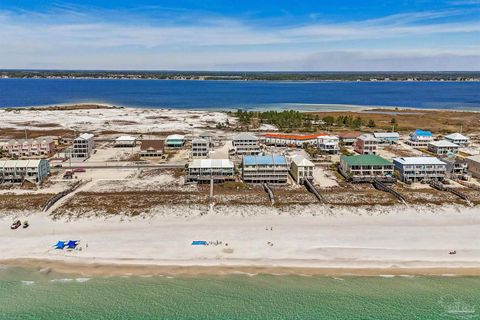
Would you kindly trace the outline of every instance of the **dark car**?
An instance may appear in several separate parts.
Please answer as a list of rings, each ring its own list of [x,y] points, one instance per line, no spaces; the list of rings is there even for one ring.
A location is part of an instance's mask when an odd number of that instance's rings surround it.
[[[12,231],[13,230],[19,228],[21,226],[21,222],[20,220],[16,220],[16,222],[15,220],[11,226]]]

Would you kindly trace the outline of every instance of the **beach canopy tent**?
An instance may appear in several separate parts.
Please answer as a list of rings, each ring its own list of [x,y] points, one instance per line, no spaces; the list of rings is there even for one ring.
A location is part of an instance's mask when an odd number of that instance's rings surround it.
[[[64,249],[66,245],[64,241],[58,241],[57,244],[54,245],[55,249]]]
[[[207,245],[207,241],[192,241],[192,245]]]
[[[77,247],[79,241],[75,240],[70,240],[66,245],[68,249],[72,249],[76,248],[76,245]]]

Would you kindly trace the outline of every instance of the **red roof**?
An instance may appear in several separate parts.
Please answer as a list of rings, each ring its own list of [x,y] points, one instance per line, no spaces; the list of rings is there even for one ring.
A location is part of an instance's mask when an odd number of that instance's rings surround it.
[[[164,140],[142,140],[141,143],[141,150],[163,150],[164,148]]]
[[[306,140],[315,139],[318,137],[328,135],[323,133],[317,134],[306,135],[294,134],[289,134],[273,133],[269,133],[264,135],[265,137],[270,138],[284,139],[297,140]]]

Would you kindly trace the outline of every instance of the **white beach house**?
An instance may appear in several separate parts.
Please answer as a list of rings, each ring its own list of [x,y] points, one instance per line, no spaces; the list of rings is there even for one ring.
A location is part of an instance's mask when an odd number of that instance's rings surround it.
[[[469,143],[469,138],[459,133],[453,133],[448,135],[447,135],[443,138],[446,140],[452,143],[456,144],[460,146],[467,146]]]
[[[446,140],[441,140],[439,141],[433,141],[428,144],[428,150],[433,153],[440,156],[448,156],[457,154],[457,153],[459,149],[459,145],[456,144]]]
[[[313,174],[315,166],[311,161],[300,155],[297,155],[292,158],[290,166],[290,172],[295,181],[299,184],[301,184],[306,180],[313,180]]]
[[[412,182],[424,180],[428,181],[434,179],[439,180],[443,180],[446,176],[446,163],[442,161],[435,157],[399,157],[393,159],[394,168],[396,172],[399,176],[401,181],[408,182]]]
[[[209,153],[210,144],[207,140],[200,138],[196,138],[192,140],[192,148],[191,153],[192,157],[196,158],[199,157],[207,157]]]
[[[241,133],[233,136],[232,144],[235,149],[235,153],[238,155],[257,155],[261,153],[259,142],[259,138],[253,134],[247,133]]]
[[[400,138],[400,136],[398,132],[377,132],[373,133],[373,135],[378,141],[381,144],[393,144],[398,142]]]
[[[222,183],[226,181],[234,181],[234,164],[228,159],[196,159],[188,164],[186,182],[209,183],[212,179],[214,183]]]
[[[317,137],[317,145],[319,150],[330,154],[338,154],[340,150],[339,143],[339,137],[331,135],[322,135]]]
[[[89,133],[83,133],[73,140],[73,148],[71,154],[71,158],[73,159],[84,160],[88,158],[89,158],[93,151],[95,146],[94,141],[94,135]]]
[[[115,139],[114,146],[117,147],[135,147],[136,145],[136,141],[137,139],[135,137],[127,135],[123,135]]]

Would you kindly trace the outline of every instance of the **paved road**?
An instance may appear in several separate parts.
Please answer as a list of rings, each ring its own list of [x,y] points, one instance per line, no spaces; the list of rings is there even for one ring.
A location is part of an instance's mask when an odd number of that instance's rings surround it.
[[[97,169],[121,168],[159,168],[170,169],[185,168],[186,163],[161,164],[103,164],[81,163],[72,163],[71,167],[74,168]],[[59,169],[57,170],[65,169],[69,169],[70,167],[69,163],[65,163],[60,167],[52,167],[51,170]]]

